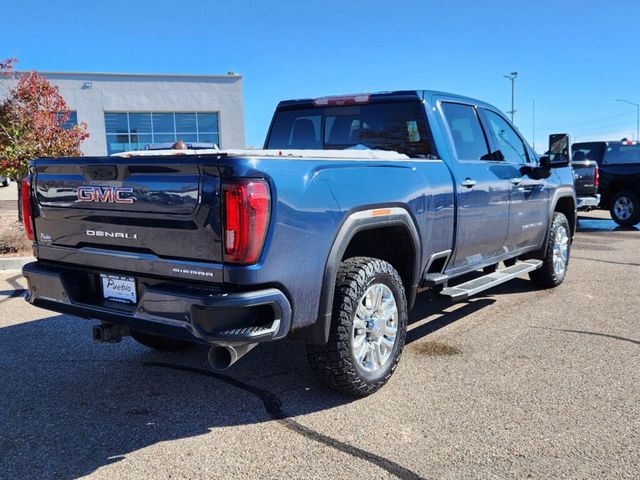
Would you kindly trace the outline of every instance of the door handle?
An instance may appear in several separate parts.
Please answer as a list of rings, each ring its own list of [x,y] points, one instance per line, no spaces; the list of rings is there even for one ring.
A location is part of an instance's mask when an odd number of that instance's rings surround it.
[[[510,179],[510,183],[517,186],[518,185],[523,181],[523,177],[515,177]]]
[[[461,183],[461,185],[468,188],[471,188],[477,184],[477,181],[474,180],[468,177],[466,178]]]

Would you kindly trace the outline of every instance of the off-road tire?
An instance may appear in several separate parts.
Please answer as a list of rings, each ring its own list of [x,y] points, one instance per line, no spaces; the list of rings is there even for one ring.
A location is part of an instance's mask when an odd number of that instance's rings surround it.
[[[640,223],[640,201],[638,197],[635,193],[628,190],[623,190],[616,193],[611,197],[610,206],[610,213],[613,220],[620,226],[632,226]],[[631,204],[632,212],[630,217],[626,219],[619,218],[616,213],[614,207],[619,198],[626,197]]]
[[[553,252],[556,239],[557,230],[559,226],[563,226],[569,236],[571,231],[566,216],[560,212],[554,212],[553,215],[548,236],[542,267],[529,273],[530,280],[535,284],[544,288],[553,288],[558,286],[565,280],[570,258],[571,240],[569,237],[567,259],[564,271],[561,275],[557,274],[554,267],[554,263]]]
[[[184,340],[174,339],[169,337],[154,335],[134,330],[132,330],[131,333],[132,338],[142,345],[155,350],[164,351],[180,351],[188,348],[194,345],[194,343]]]
[[[389,379],[397,366],[405,342],[407,323],[407,304],[404,286],[398,273],[388,262],[368,257],[353,257],[341,263],[337,272],[330,330],[328,342],[324,345],[307,345],[307,355],[312,371],[331,389],[354,396],[362,397],[373,393],[383,386]],[[391,289],[396,302],[398,323],[395,343],[388,361],[378,372],[368,373],[360,368],[355,360],[351,339],[353,323],[357,307],[368,287],[375,283],[382,283]]]

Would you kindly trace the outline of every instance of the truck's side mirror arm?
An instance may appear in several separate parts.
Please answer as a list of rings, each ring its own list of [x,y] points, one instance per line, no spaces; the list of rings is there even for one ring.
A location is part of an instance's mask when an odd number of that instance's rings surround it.
[[[548,170],[551,168],[551,161],[549,156],[548,155],[544,155],[539,158],[539,167]]]
[[[549,156],[543,156],[539,158],[537,166],[526,166],[521,168],[521,174],[526,175],[535,180],[538,180],[548,178],[551,174],[551,164]]]

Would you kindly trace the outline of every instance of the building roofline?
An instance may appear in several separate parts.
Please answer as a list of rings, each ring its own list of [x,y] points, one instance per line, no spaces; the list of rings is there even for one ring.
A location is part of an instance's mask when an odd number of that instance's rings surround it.
[[[81,77],[86,76],[123,77],[135,77],[156,78],[161,77],[194,78],[217,79],[226,78],[224,79],[235,78],[241,79],[243,75],[233,72],[225,74],[196,74],[174,73],[135,73],[113,72],[82,72],[60,71],[40,71],[36,70],[37,73],[46,77],[50,75],[53,76],[57,75],[62,76],[76,76]],[[21,71],[15,71],[16,74],[25,74],[34,70]]]

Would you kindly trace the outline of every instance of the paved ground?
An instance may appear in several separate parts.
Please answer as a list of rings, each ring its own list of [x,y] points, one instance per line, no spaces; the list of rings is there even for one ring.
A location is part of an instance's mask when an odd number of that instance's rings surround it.
[[[259,347],[223,375],[208,370],[203,349],[184,354],[157,354],[128,339],[116,345],[96,345],[90,341],[90,322],[35,309],[16,296],[23,282],[17,274],[0,275],[0,478],[8,478],[184,478],[558,478],[640,478],[640,291],[640,231],[617,230],[604,213],[585,216],[574,246],[569,278],[556,290],[536,290],[527,280],[518,280],[453,308],[422,296],[411,318],[409,341],[399,367],[389,384],[375,395],[356,401],[328,392],[311,377],[301,346],[287,341]],[[432,356],[438,345],[453,355]]]

